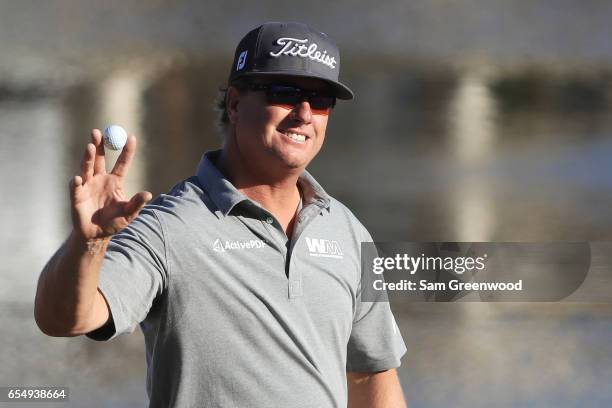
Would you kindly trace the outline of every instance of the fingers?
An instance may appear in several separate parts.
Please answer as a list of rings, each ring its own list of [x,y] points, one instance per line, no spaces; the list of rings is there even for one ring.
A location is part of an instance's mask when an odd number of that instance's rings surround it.
[[[94,164],[96,147],[92,143],[88,143],[81,164],[81,171],[80,175],[83,183],[87,183],[93,176],[94,172]]]
[[[102,141],[102,135],[99,129],[92,129],[91,136],[92,142],[96,148],[96,151],[94,163],[94,175],[99,174],[106,174],[104,144]]]
[[[147,191],[143,191],[145,192],[140,192],[134,195],[126,205],[124,209],[126,213],[126,218],[130,221],[137,216],[139,212],[146,203],[152,199],[152,194]]]
[[[134,156],[136,147],[136,139],[134,135],[129,135],[126,144],[116,162],[111,172],[113,174],[120,177],[124,177],[128,171]]]
[[[83,179],[79,176],[74,176],[70,181],[69,185],[70,195],[71,201],[74,202],[78,191],[79,187],[81,187],[83,183]]]

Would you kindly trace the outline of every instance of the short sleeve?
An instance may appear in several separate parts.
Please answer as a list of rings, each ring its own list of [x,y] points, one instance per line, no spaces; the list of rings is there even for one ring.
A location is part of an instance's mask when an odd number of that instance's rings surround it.
[[[365,302],[361,300],[361,285],[357,293],[356,311],[354,316],[351,334],[347,346],[347,371],[366,372],[377,372],[401,366],[401,357],[407,352],[403,339],[388,302]],[[362,242],[373,242],[370,234],[366,231]]]
[[[111,318],[108,324],[87,334],[89,338],[100,341],[114,338],[120,334],[133,332],[137,325],[145,319],[156,297],[160,296],[164,289],[167,277],[166,256],[163,229],[154,209],[149,206],[145,206],[134,220],[123,230],[112,238],[107,249],[101,267],[98,288],[105,298],[110,310]]]

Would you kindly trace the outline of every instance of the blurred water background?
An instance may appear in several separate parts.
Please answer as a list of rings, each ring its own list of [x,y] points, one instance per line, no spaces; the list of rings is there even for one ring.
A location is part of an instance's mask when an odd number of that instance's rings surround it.
[[[353,2],[349,1],[293,3],[267,0],[256,3],[180,1],[31,1],[0,1],[0,162],[2,234],[0,277],[0,386],[54,385],[71,387],[70,407],[146,407],[144,346],[140,332],[102,344],[84,338],[60,339],[46,337],[37,330],[33,318],[33,301],[38,273],[69,232],[68,179],[75,173],[91,128],[117,122],[139,137],[140,147],[128,182],[131,193],[145,188],[157,195],[192,174],[202,153],[221,144],[214,127],[213,99],[226,78],[235,45],[245,32],[267,20],[300,20],[326,32],[339,43],[342,53],[342,77],[358,94],[354,103],[340,103],[331,118],[325,148],[309,169],[329,192],[348,205],[380,241],[612,241],[612,28],[612,3],[596,0],[580,2],[552,1],[514,2],[509,0]],[[399,374],[411,407],[603,407],[612,406],[612,307],[609,286],[598,285],[600,296],[588,302],[511,304],[471,303],[392,305],[408,348]],[[602,268],[599,275],[610,279],[610,269]],[[599,256],[610,259],[604,244]]]

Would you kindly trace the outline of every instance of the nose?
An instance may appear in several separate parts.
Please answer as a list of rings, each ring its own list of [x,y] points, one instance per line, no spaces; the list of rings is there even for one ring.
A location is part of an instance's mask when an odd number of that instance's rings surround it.
[[[311,109],[310,104],[307,100],[304,100],[299,103],[295,105],[291,113],[293,118],[307,124],[311,122],[312,118],[312,113]]]

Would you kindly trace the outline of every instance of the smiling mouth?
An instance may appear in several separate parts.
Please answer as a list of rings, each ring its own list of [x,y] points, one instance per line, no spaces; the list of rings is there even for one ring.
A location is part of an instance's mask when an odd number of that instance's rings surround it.
[[[301,143],[305,142],[308,137],[302,134],[286,131],[282,131],[279,133],[281,133],[289,138],[293,141],[300,143]]]

